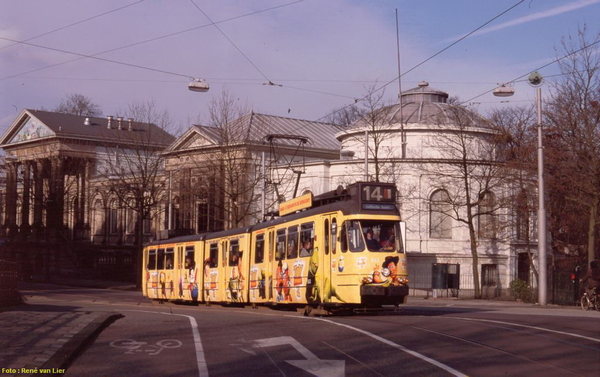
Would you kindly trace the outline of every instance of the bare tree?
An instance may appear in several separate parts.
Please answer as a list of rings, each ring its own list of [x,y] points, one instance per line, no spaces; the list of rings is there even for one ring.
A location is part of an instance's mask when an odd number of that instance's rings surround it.
[[[431,163],[426,168],[435,179],[439,188],[445,189],[445,194],[436,199],[431,206],[431,212],[439,211],[440,219],[448,216],[468,227],[470,249],[473,263],[472,268],[475,298],[481,298],[481,288],[479,270],[479,257],[478,248],[481,238],[488,239],[492,242],[498,237],[498,211],[505,206],[502,193],[505,189],[504,168],[494,159],[496,154],[496,133],[475,113],[459,106],[452,106],[444,114],[440,114],[437,124],[440,129],[428,142],[431,147],[425,150],[437,151],[438,155],[431,156]]]
[[[135,224],[134,228],[137,262],[136,271],[137,283],[141,282],[141,255],[144,238],[144,223],[148,224],[159,215],[167,194],[164,172],[164,162],[161,157],[161,153],[175,138],[164,130],[170,126],[170,119],[166,111],[159,112],[153,102],[134,103],[129,106],[130,119],[117,119],[106,132],[112,142],[106,146],[106,153],[98,162],[97,173],[107,182],[106,187],[118,199],[119,205],[135,214]]]
[[[75,115],[82,116],[92,116],[94,117],[102,115],[102,111],[99,105],[93,103],[91,99],[83,95],[79,94],[71,94],[66,96],[54,110],[56,112]]]
[[[375,168],[374,174],[369,175],[373,181],[378,182],[383,180],[392,179],[394,172],[386,171],[387,161],[393,157],[393,153],[394,147],[388,142],[396,137],[395,122],[393,118],[394,107],[389,103],[384,100],[384,91],[377,92],[374,86],[367,89],[367,95],[361,100],[361,108],[354,110],[352,117],[357,116],[358,118],[353,124],[352,130],[347,131],[355,134],[352,138],[356,144],[365,143],[368,145],[365,152],[369,160],[369,165]]]
[[[186,228],[194,228],[192,221],[194,212],[197,211],[197,217],[202,224],[199,230],[221,230],[246,225],[258,219],[258,188],[261,181],[260,164],[260,157],[257,151],[258,146],[251,132],[252,112],[238,104],[237,98],[227,91],[223,91],[219,97],[213,98],[209,107],[207,126],[197,126],[209,141],[187,151],[185,160],[190,162],[181,166],[179,172],[175,172],[179,195],[178,226]],[[252,127],[261,127],[255,123]]]
[[[364,115],[364,110],[355,104],[353,104],[339,109],[335,110],[327,116],[325,118],[325,122],[336,125],[343,129],[347,128]]]
[[[549,182],[550,200],[554,199],[561,195],[577,205],[570,209],[578,214],[587,212],[587,261],[595,260],[598,246],[597,228],[600,223],[600,130],[598,126],[600,122],[600,50],[598,46],[600,35],[595,35],[590,42],[587,30],[584,26],[576,37],[570,36],[562,40],[562,53],[568,56],[558,62],[562,74],[559,79],[553,86],[553,92],[545,107],[546,121],[552,136],[546,140],[546,152],[547,166],[556,169]],[[553,229],[553,234],[558,234],[561,229]],[[557,217],[567,215],[562,213],[552,215]]]
[[[525,107],[506,108],[493,110],[488,117],[498,133],[496,135],[496,154],[497,160],[505,164],[506,180],[512,189],[506,194],[512,204],[510,209],[513,215],[507,225],[514,233],[516,240],[524,243],[529,262],[536,281],[538,280],[538,271],[533,262],[531,231],[532,215],[537,208],[536,197],[529,193],[537,191],[535,179],[537,166],[536,155],[537,142],[536,117],[533,106]]]

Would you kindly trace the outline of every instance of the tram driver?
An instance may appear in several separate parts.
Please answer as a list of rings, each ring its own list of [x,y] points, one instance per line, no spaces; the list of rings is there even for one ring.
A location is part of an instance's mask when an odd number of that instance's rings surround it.
[[[374,233],[372,229],[368,229],[366,233],[366,240],[367,248],[371,251],[376,251],[380,250],[381,247],[379,242],[374,238]]]

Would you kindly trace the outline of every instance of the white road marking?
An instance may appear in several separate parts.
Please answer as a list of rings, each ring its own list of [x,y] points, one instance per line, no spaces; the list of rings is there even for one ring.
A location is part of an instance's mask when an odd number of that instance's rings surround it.
[[[568,336],[580,338],[600,343],[600,339],[590,337],[582,335],[571,333],[555,330],[548,329],[540,327],[519,324],[494,320],[480,319],[469,318],[459,317],[447,317],[449,318],[453,318],[470,321],[487,322],[500,324],[518,327],[533,329],[548,332],[555,333]]]
[[[199,332],[197,323],[194,317],[186,315],[161,312],[157,312],[140,310],[123,310],[126,311],[141,312],[145,313],[156,314],[179,316],[185,317],[189,319],[192,329],[192,333],[193,335],[196,352],[197,365],[200,377],[208,377],[209,375],[207,365]]]
[[[306,360],[286,360],[286,362],[316,376],[329,377],[341,377],[345,376],[345,360],[328,360],[320,359],[295,339],[288,336],[283,336],[281,337],[253,340],[254,347],[269,347],[283,345],[290,345],[296,349]]]
[[[409,354],[435,366],[452,374],[458,377],[467,377],[467,375],[454,369],[453,368],[410,349],[390,341],[386,339],[362,329],[356,328],[349,325],[344,324],[321,318],[289,316],[289,317],[294,318],[298,318],[322,321],[335,325],[347,328],[354,331],[361,333],[370,337],[378,341],[404,352]]]

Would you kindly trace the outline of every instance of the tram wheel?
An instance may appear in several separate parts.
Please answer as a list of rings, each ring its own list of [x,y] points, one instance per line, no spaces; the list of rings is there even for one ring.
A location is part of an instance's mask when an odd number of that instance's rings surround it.
[[[308,305],[307,305],[304,310],[303,315],[304,316],[310,316],[310,314],[312,311],[312,307]]]

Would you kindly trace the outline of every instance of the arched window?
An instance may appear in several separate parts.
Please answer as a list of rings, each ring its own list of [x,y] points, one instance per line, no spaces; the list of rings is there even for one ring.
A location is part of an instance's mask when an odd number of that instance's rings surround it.
[[[479,221],[479,237],[482,238],[492,239],[496,238],[497,234],[497,223],[495,213],[495,207],[496,201],[495,196],[492,192],[488,192],[482,193],[478,211],[479,213],[478,219]]]
[[[452,239],[452,219],[450,215],[452,210],[452,206],[448,192],[444,190],[438,190],[433,192],[430,198],[430,238],[447,239]]]
[[[126,217],[125,222],[126,222],[125,226],[127,234],[131,234],[135,233],[137,218],[137,214],[135,210],[134,211],[135,205],[135,199],[131,198],[129,198],[126,207]]]
[[[99,235],[97,236],[103,235],[104,231],[104,226],[105,222],[104,215],[104,210],[102,202],[99,198],[94,201],[93,212],[93,222],[92,227],[93,235]]]
[[[108,211],[109,211],[108,216],[109,234],[117,234],[118,232],[118,204],[116,199],[112,199],[110,203]]]

